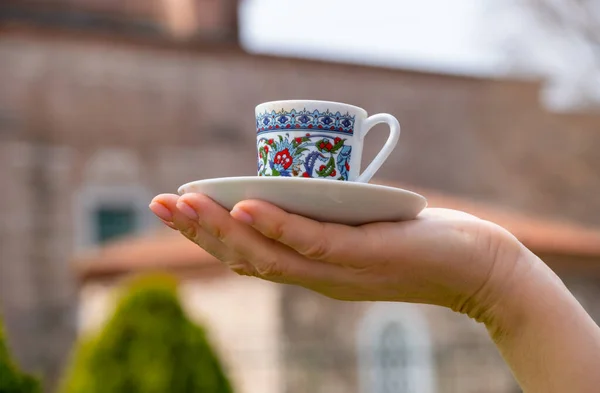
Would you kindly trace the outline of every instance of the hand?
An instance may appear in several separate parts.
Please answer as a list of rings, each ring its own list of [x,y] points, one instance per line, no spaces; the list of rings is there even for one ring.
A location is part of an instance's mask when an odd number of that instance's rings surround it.
[[[318,222],[286,212],[265,202],[252,200],[240,202],[230,213],[206,196],[198,194],[187,194],[183,196],[165,194],[155,197],[150,206],[151,210],[168,225],[228,265],[239,274],[254,276],[275,282],[299,285],[333,298],[345,300],[398,301],[437,304],[467,314],[479,320],[500,298],[508,289],[523,248],[515,238],[500,227],[462,212],[443,209],[425,209],[416,220],[393,223],[376,223],[355,227]]]
[[[259,201],[241,201],[230,213],[207,197],[199,194],[159,195],[149,206],[166,224],[226,263],[239,274],[250,275],[277,282],[300,285],[333,298],[347,300],[396,301],[428,303],[444,306],[465,313],[484,324],[525,392],[596,392],[600,383],[600,329],[549,268],[505,230],[493,224],[461,212],[442,209],[425,209],[416,220],[394,223],[378,223],[355,227],[321,223],[288,213],[267,203]]]

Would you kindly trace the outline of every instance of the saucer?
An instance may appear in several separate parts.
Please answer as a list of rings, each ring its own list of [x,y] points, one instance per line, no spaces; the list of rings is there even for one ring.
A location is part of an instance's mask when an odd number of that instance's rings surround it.
[[[306,178],[249,176],[208,179],[191,182],[180,186],[177,192],[181,195],[188,193],[200,193],[206,195],[230,211],[238,202],[250,199],[262,200],[273,204],[288,212],[304,216],[318,221],[352,225],[360,225],[375,222],[413,220],[428,204],[424,197],[411,191],[385,186],[365,183]]]

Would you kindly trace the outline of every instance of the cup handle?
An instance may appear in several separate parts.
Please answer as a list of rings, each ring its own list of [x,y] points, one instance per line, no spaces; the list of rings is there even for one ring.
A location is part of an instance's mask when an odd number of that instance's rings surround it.
[[[367,134],[375,125],[383,123],[389,124],[390,132],[389,136],[383,147],[377,155],[364,171],[358,177],[355,181],[365,183],[369,182],[374,175],[383,164],[397,145],[401,131],[400,125],[398,121],[394,116],[387,114],[375,114],[375,115],[368,117],[363,124],[363,129],[361,137],[364,139]]]

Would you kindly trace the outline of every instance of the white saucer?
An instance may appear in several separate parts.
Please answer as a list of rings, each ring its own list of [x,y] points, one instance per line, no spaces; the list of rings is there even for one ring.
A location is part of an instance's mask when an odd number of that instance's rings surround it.
[[[413,192],[396,188],[372,184],[342,181],[285,177],[268,177],[250,176],[209,179],[191,182],[181,186],[178,190],[180,195],[187,193],[203,193],[230,211],[235,204],[243,200],[256,199],[267,201],[287,211],[320,221],[352,225],[360,225],[372,222],[412,220],[427,206],[426,198]]]

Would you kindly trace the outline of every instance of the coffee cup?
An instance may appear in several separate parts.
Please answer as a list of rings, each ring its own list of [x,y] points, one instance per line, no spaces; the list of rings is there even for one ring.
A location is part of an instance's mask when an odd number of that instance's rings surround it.
[[[383,113],[368,116],[367,111],[359,107],[343,103],[312,100],[285,100],[262,103],[255,108],[259,176],[279,176],[362,182],[368,183],[396,146],[400,135],[400,126],[398,120],[392,115]],[[383,122],[389,126],[389,136],[383,147],[363,172],[360,171],[361,159],[365,137],[374,126]]]

